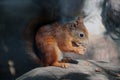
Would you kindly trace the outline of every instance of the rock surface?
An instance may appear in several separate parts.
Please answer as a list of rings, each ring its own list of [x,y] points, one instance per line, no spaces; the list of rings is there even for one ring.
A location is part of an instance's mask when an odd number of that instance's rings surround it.
[[[78,62],[78,64],[71,63],[69,68],[62,68],[50,66],[48,67],[39,67],[32,70],[24,74],[15,80],[120,80],[120,65],[117,65],[105,62],[98,62],[90,60],[87,61],[83,60],[77,60]]]
[[[107,13],[108,17],[110,17],[114,22],[119,23],[120,23],[120,1],[118,0],[109,0],[106,7],[107,7]]]

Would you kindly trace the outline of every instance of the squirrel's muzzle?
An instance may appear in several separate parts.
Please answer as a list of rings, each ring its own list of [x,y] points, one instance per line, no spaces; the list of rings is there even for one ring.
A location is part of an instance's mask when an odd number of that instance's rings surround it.
[[[72,45],[75,47],[77,47],[81,46],[85,48],[87,48],[88,42],[88,40],[83,40],[85,41],[79,41],[75,42],[77,41],[72,41]]]

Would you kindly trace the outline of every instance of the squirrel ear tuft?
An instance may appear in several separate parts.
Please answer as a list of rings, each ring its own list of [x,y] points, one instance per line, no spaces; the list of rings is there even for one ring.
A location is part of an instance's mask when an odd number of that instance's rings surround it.
[[[81,16],[79,16],[77,20],[78,23],[83,23],[83,17]]]

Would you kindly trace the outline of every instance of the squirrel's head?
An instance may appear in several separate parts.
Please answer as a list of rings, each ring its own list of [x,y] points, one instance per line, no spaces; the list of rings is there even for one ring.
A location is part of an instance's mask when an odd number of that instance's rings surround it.
[[[74,46],[78,47],[78,46],[82,45],[80,46],[86,47],[88,43],[88,32],[84,24],[83,19],[84,18],[78,17],[79,18],[75,21],[70,23],[69,28],[71,32],[71,34],[73,37],[73,42],[72,42]]]

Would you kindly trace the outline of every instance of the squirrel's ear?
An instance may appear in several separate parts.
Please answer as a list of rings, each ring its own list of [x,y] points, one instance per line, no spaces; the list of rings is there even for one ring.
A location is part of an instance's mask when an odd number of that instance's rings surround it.
[[[70,29],[71,30],[75,30],[76,26],[74,23],[71,23],[69,27]]]
[[[79,16],[81,17],[78,17],[77,22],[78,24],[83,23],[83,17]]]

